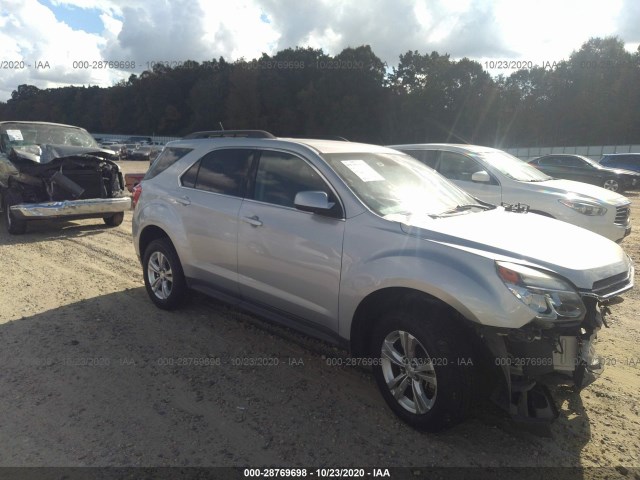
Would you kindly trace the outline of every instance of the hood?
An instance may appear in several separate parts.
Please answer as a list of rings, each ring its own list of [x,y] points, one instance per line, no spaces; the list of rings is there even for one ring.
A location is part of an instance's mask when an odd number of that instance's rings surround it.
[[[593,199],[613,205],[617,206],[629,203],[629,200],[621,194],[593,185],[587,183],[561,179],[556,179],[540,182],[531,182],[526,184],[532,187],[536,187],[541,191],[554,194],[558,196],[564,196],[584,197],[587,199]]]
[[[617,174],[625,175],[629,175],[635,177],[640,177],[640,173],[634,171],[621,168],[609,167],[604,167],[603,170],[613,172]]]
[[[504,260],[527,264],[555,272],[570,281],[579,289],[592,289],[594,282],[629,271],[631,262],[620,246],[602,236],[571,224],[535,214],[507,212],[501,206],[493,210],[478,212],[470,211],[452,216],[433,218],[425,216],[417,217],[404,217],[402,224],[403,232],[432,241],[458,248],[496,260]]]
[[[73,156],[90,155],[96,156],[107,159],[113,158],[116,154],[111,150],[106,149],[99,147],[85,147],[65,145],[58,145],[44,144],[39,146],[35,145],[30,145],[23,148],[13,148],[12,151],[18,157],[42,164],[48,163],[58,158],[68,157]]]

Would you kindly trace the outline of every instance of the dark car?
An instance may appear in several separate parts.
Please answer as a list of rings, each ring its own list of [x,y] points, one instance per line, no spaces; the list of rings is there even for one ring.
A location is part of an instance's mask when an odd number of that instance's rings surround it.
[[[552,177],[578,181],[595,185],[620,193],[640,186],[640,174],[633,171],[606,167],[584,156],[571,154],[551,154],[528,160],[530,164]]]
[[[128,159],[133,160],[143,160],[151,162],[154,160],[162,149],[162,147],[151,145],[142,145],[135,149],[128,155]]]
[[[130,198],[124,193],[124,180],[119,167],[114,161],[115,153],[111,150],[102,148],[84,129],[73,126],[42,122],[6,121],[0,123],[0,191],[6,229],[11,234],[24,234],[28,222],[46,219],[102,218],[108,226],[116,226],[122,223],[125,211],[130,209]]]
[[[599,161],[600,165],[610,168],[619,168],[636,172],[640,172],[640,153],[616,153],[614,154],[605,154]]]

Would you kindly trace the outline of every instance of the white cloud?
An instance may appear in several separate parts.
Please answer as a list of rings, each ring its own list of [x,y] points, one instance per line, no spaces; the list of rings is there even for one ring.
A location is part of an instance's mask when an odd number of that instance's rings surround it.
[[[223,56],[228,60],[257,58],[264,52],[272,54],[285,48],[310,46],[335,55],[345,48],[369,44],[376,55],[391,65],[396,64],[400,54],[409,51],[449,53],[454,58],[468,57],[480,61],[487,59],[522,59],[536,62],[561,60],[592,36],[620,35],[630,49],[640,41],[640,2],[636,0],[612,0],[606,3],[596,0],[541,0],[537,2],[506,0],[460,0],[453,2],[442,0],[369,0],[365,3],[352,0],[293,1],[289,0],[239,0],[230,2],[201,0],[50,0],[54,5],[79,9],[98,9],[104,29],[100,35],[77,30],[56,19],[52,10],[35,0],[0,0],[0,60],[50,61],[51,69],[0,70],[0,99],[8,98],[12,90],[22,83],[34,84],[40,88],[70,84],[90,84],[106,86],[129,75],[130,71],[73,69],[73,60],[132,60],[145,69],[148,61],[209,60]]]
[[[77,59],[101,59],[100,48],[104,41],[100,36],[89,34],[83,31],[74,30],[64,23],[58,22],[51,10],[34,0],[3,0],[0,6],[0,44],[2,48],[0,59],[10,61],[24,61],[28,66],[23,69],[4,69],[0,71],[0,98],[8,98],[12,90],[22,83],[34,84],[40,87],[51,87],[71,84],[102,84],[109,81],[109,73],[104,71],[81,70],[73,67],[73,61]],[[36,69],[36,63],[48,64],[50,68]]]

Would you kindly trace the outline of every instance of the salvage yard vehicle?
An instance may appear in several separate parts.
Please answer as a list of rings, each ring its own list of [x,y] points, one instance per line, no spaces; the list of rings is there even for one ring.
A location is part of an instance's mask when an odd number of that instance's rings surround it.
[[[410,144],[388,146],[416,158],[477,198],[493,204],[523,204],[528,206],[531,212],[561,220],[596,232],[614,241],[620,241],[631,233],[631,203],[629,199],[613,191],[580,182],[553,178],[521,160],[503,151],[483,146],[447,144]]]
[[[569,154],[550,154],[529,160],[528,163],[552,177],[573,180],[599,186],[620,193],[637,188],[640,184],[640,174],[631,170],[606,166],[581,155]]]
[[[558,416],[547,383],[571,384],[577,392],[596,379],[603,367],[593,345],[610,306],[621,300],[620,295],[633,287],[634,266],[619,245],[590,231],[512,206],[495,206],[475,198],[412,157],[389,148],[352,142],[278,138],[263,131],[227,132],[169,143],[134,192],[133,239],[150,300],[160,309],[177,309],[190,289],[206,293],[276,322],[346,347],[357,364],[371,366],[382,396],[396,415],[415,428],[431,431],[441,430],[463,419],[488,396],[523,424],[543,428]]]
[[[609,168],[617,168],[640,173],[640,153],[616,153],[612,154],[604,154],[598,163],[603,166]]]
[[[26,231],[27,223],[34,220],[57,219],[102,218],[107,226],[116,226],[122,223],[125,211],[130,209],[130,198],[124,193],[124,181],[119,166],[112,160],[116,157],[112,150],[101,148],[87,131],[81,128],[67,125],[39,122],[6,121],[0,123],[0,191],[6,229],[12,234],[21,234]]]

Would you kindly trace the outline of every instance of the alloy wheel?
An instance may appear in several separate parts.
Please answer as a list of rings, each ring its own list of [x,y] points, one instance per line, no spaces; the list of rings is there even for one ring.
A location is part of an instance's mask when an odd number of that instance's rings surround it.
[[[416,337],[406,331],[396,330],[386,336],[381,349],[381,366],[384,379],[389,390],[398,403],[407,411],[414,414],[424,414],[431,410],[435,404],[437,392],[437,382],[436,373],[432,361],[424,347]]]
[[[603,188],[616,192],[619,190],[619,184],[617,180],[613,179],[609,179],[604,182]]]
[[[148,264],[147,273],[151,288],[156,297],[162,300],[166,300],[171,294],[173,283],[173,274],[171,265],[166,256],[162,252],[156,251],[151,254]]]

